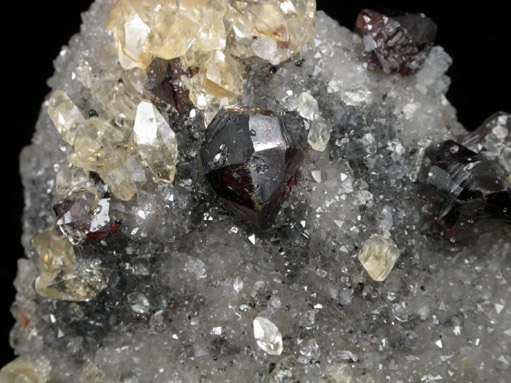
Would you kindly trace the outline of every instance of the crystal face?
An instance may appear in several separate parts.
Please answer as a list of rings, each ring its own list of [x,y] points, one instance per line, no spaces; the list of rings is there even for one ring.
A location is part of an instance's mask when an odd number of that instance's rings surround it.
[[[285,127],[284,121],[271,112],[258,109],[235,107],[222,109],[211,123],[206,132],[206,142],[202,147],[200,153],[200,166],[207,189],[218,198],[221,203],[244,219],[264,230],[270,227],[282,204],[290,194],[297,182],[303,157],[302,151],[297,148]]]
[[[283,343],[282,336],[277,326],[272,322],[266,318],[262,317],[256,317],[253,322],[254,337],[256,340],[258,346],[269,355],[281,355],[283,348]]]
[[[481,154],[475,152],[453,141],[447,141],[427,147],[418,180],[421,185],[423,196],[428,200],[430,210],[434,217],[435,228],[447,238],[454,241],[465,241],[480,234],[511,223],[511,189],[503,173]]]
[[[110,208],[110,193],[107,186],[103,186],[96,188],[90,188],[80,191],[75,192],[58,204],[54,206],[54,210],[57,216],[57,227],[61,233],[65,235],[73,245],[80,244],[84,239],[91,240],[104,238],[116,232],[117,228],[115,224],[111,219],[109,214]]]
[[[366,9],[360,12],[356,24],[356,30],[362,35],[365,48],[364,54],[370,65],[374,68],[389,73],[399,73],[403,75],[413,74],[421,69],[433,46],[436,37],[437,27],[431,20],[422,14],[417,14],[390,12],[382,13]]]
[[[371,278],[377,281],[383,281],[387,278],[399,257],[400,255],[400,250],[391,239],[378,235],[373,235],[365,242],[358,256],[361,263]]]

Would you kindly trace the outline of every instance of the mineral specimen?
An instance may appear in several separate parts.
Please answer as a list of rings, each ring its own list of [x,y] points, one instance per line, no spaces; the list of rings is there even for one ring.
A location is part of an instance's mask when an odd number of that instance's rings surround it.
[[[48,81],[53,90],[44,104],[32,143],[21,153],[21,170],[25,193],[23,244],[27,255],[18,262],[11,343],[18,358],[0,371],[0,382],[157,383],[182,382],[510,382],[511,315],[510,244],[506,229],[485,233],[487,217],[508,225],[509,115],[499,114],[467,136],[446,97],[450,81],[445,74],[452,60],[440,46],[431,47],[431,27],[423,16],[385,18],[371,13],[367,22],[383,33],[373,38],[349,31],[315,8],[314,0],[256,1],[193,0],[96,0],[83,16],[84,26],[55,59],[56,74]],[[473,241],[451,243],[430,232],[436,216],[437,228],[481,227]],[[371,70],[361,53],[372,40],[376,46],[384,70]],[[425,187],[438,203],[439,213],[429,210],[430,203],[421,197]],[[255,223],[248,223],[225,211],[217,202]],[[384,72],[401,71],[406,77]]]
[[[200,160],[201,172],[209,189],[224,205],[261,229],[269,228],[280,209],[281,205],[289,196],[297,181],[304,154],[295,145],[285,126],[284,120],[276,116],[272,112],[256,109],[249,109],[238,107],[229,107],[221,110],[206,131],[206,141],[200,152]]]
[[[493,230],[498,227],[511,224],[511,187],[507,182],[505,176],[486,159],[482,156],[453,141],[446,141],[427,147],[423,165],[419,174],[418,180],[423,186],[423,194],[431,203],[431,210],[434,214],[436,228],[448,238],[454,241],[464,241],[483,232]]]
[[[423,14],[417,14],[390,12],[382,13],[366,9],[360,12],[356,24],[357,31],[363,36],[366,57],[372,67],[388,73],[399,73],[403,75],[413,74],[419,71],[422,67],[433,46],[436,36],[437,26]]]

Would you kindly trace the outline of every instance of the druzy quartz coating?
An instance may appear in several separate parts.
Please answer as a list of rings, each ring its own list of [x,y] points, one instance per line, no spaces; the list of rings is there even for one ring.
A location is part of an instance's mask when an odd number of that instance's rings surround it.
[[[214,194],[224,206],[261,229],[266,229],[270,227],[285,199],[289,196],[297,182],[303,157],[302,151],[296,147],[286,128],[284,120],[270,112],[256,108],[226,107],[219,112],[206,131],[206,142],[202,147],[200,153],[200,169],[208,190]]]

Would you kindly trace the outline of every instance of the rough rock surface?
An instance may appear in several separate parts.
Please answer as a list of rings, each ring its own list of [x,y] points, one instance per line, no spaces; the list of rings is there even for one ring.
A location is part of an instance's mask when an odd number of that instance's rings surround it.
[[[118,234],[81,244],[77,250],[82,258],[109,271],[108,286],[89,302],[54,301],[37,295],[33,287],[37,272],[30,241],[56,221],[51,207],[63,199],[56,191],[56,176],[71,151],[47,115],[48,103],[44,104],[32,143],[21,155],[21,170],[25,188],[24,243],[27,259],[20,260],[16,286],[18,293],[13,309],[17,321],[10,340],[17,354],[25,357],[23,367],[37,371],[33,382],[121,382],[125,383],[218,382],[509,382],[511,375],[511,256],[511,246],[504,230],[485,234],[465,246],[448,242],[431,232],[431,221],[415,182],[426,146],[464,134],[445,95],[450,81],[444,74],[452,61],[441,47],[434,47],[420,72],[408,77],[370,72],[362,59],[363,44],[360,37],[318,11],[315,36],[294,59],[286,61],[268,75],[268,64],[257,58],[243,60],[246,80],[241,104],[293,115],[307,115],[307,106],[296,102],[304,92],[316,99],[320,115],[331,128],[330,141],[322,153],[308,147],[307,121],[290,133],[306,152],[301,181],[282,209],[272,229],[261,233],[208,201],[199,184],[197,153],[204,139],[204,123],[200,112],[181,116],[172,109],[159,106],[177,137],[179,152],[174,184],[145,182],[130,202],[112,199],[111,213],[121,223]],[[55,61],[56,71],[49,84],[66,92],[84,115],[103,112],[84,83],[109,73],[129,83],[133,75],[119,67],[112,40],[104,27],[112,2],[97,0],[85,15],[81,33],[73,37]],[[392,238],[402,254],[385,282],[372,281],[358,260],[358,253],[367,239],[376,234]],[[283,342],[281,355],[269,355],[254,337],[254,318],[266,318],[264,330]],[[84,60],[90,65],[91,73],[82,71]],[[111,89],[105,85],[106,98]]]

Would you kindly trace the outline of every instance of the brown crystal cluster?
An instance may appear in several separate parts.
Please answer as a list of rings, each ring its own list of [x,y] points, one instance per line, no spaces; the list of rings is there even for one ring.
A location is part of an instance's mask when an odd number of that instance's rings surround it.
[[[315,0],[255,1],[211,0],[116,0],[108,20],[107,27],[113,34],[120,63],[124,69],[148,68],[154,56],[167,61],[179,58],[184,68],[191,68],[198,74],[192,77],[182,76],[186,86],[190,92],[190,97],[195,106],[205,110],[211,104],[227,104],[241,94],[243,70],[237,59],[257,56],[275,65],[284,61],[296,54],[308,41],[313,35],[316,4]]]

